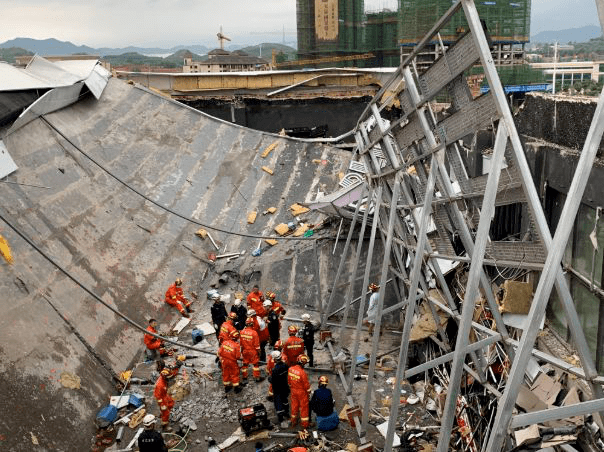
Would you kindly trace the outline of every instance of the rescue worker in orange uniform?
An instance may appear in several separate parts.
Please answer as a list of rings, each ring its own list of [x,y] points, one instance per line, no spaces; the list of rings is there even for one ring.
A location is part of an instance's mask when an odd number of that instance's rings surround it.
[[[144,341],[146,348],[145,355],[148,360],[157,360],[161,357],[166,355],[171,356],[173,353],[165,349],[164,344],[162,340],[150,334],[144,334]],[[158,322],[153,318],[148,321],[149,324],[146,330],[151,333],[158,334],[157,328]]]
[[[233,312],[229,312],[228,318],[220,327],[220,331],[218,340],[220,344],[231,337],[232,332],[237,330],[235,326],[235,322],[237,319],[237,314]]]
[[[252,363],[253,375],[256,382],[259,382],[263,380],[260,374],[259,360],[260,344],[258,333],[253,328],[254,323],[252,318],[247,318],[245,323],[246,327],[240,332],[240,338],[243,361],[242,376],[244,383],[247,383],[249,366]]]
[[[240,368],[238,362],[241,358],[241,352],[240,345],[238,341],[240,334],[238,330],[234,329],[230,334],[230,338],[223,341],[221,347],[219,348],[218,355],[221,362],[222,375],[225,392],[227,394],[233,387],[236,394],[242,391],[239,381]]]
[[[173,284],[169,287],[165,294],[165,302],[170,305],[177,308],[183,317],[190,317],[188,313],[195,312],[190,308],[191,304],[189,300],[185,297],[182,287],[182,280],[178,277]]]
[[[260,342],[260,361],[266,362],[266,353],[265,348],[268,341],[268,329],[265,320],[259,317],[254,309],[249,309],[247,314],[249,319],[250,317],[253,322],[253,328],[258,334]]]
[[[257,285],[254,285],[251,293],[247,297],[247,301],[248,309],[252,309],[256,311],[256,313],[260,318],[265,317],[267,313],[265,311],[263,304],[264,300],[264,296]]]
[[[282,304],[278,301],[276,299],[276,295],[274,292],[268,291],[265,294],[267,300],[271,301],[271,305],[272,309],[276,311],[282,321],[286,313],[286,311]]]
[[[283,354],[286,358],[284,360],[288,366],[292,366],[296,364],[298,356],[304,353],[304,343],[302,338],[296,337],[298,331],[298,327],[294,325],[289,325],[288,330],[289,337],[283,345]]]
[[[307,429],[310,423],[309,410],[309,398],[311,390],[307,375],[303,368],[308,361],[308,356],[302,353],[297,359],[297,364],[289,368],[288,373],[288,383],[290,388],[291,398],[291,427],[294,427],[297,423],[298,412],[300,414],[301,428]]]
[[[160,372],[160,376],[156,382],[154,389],[154,396],[159,406],[161,415],[161,423],[164,431],[172,431],[169,425],[170,413],[174,405],[174,400],[168,394],[168,380],[170,373],[169,369],[165,369]]]
[[[267,359],[266,369],[267,375],[271,375],[276,363],[275,356],[276,356],[275,352],[279,352],[278,357],[279,361],[281,358],[282,342],[279,340],[275,342],[273,348],[275,349],[269,355]],[[267,398],[270,402],[273,398],[273,393],[272,382],[269,385]]]

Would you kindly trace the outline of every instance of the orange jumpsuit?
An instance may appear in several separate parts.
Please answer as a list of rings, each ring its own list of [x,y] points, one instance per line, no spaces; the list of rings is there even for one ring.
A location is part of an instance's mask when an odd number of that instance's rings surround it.
[[[222,344],[218,351],[218,355],[221,361],[223,383],[226,388],[228,386],[239,387],[239,366],[237,360],[241,359],[241,355],[240,344],[230,339],[226,339]]]
[[[271,376],[273,370],[275,366],[275,362],[272,356],[268,355],[267,359],[266,368],[267,375]],[[269,383],[268,392],[269,397],[272,397],[273,395],[272,383]]]
[[[303,339],[295,336],[291,336],[284,342],[282,352],[285,356],[287,365],[292,366],[296,364],[298,356],[304,352],[304,343]]]
[[[310,385],[306,374],[303,368],[299,365],[296,365],[289,368],[288,373],[288,383],[290,388],[291,398],[291,426],[295,426],[297,422],[298,411],[300,413],[301,427],[305,429],[309,427],[309,405]]]
[[[267,313],[265,309],[262,305],[264,301],[264,295],[260,292],[251,292],[247,297],[247,301],[248,309],[253,309],[259,317],[265,317]]]
[[[190,308],[190,302],[184,297],[184,293],[181,287],[177,286],[174,282],[166,291],[165,298],[165,302],[170,305],[177,308],[181,314],[186,314],[185,308]],[[183,305],[186,307],[181,306]]]
[[[160,408],[161,418],[162,424],[166,424],[170,422],[169,421],[170,413],[174,405],[174,400],[168,395],[167,388],[168,390],[167,380],[165,377],[160,375],[155,385],[154,391],[154,395]],[[161,407],[165,407],[164,409]]]
[[[260,348],[260,343],[258,333],[253,328],[248,326],[241,331],[240,336],[240,340],[242,352],[243,362],[242,375],[244,379],[248,379],[248,370],[249,364],[252,364],[253,374],[253,378],[260,378],[259,356]]]
[[[281,319],[283,318],[286,312],[286,311],[282,305],[281,303],[276,300],[272,300],[272,309],[278,314]]]
[[[218,336],[219,343],[223,343],[223,342],[231,337],[231,333],[232,331],[236,331],[236,328],[233,323],[232,319],[230,319],[222,323],[220,329],[219,338]]]
[[[161,340],[160,339],[148,334],[144,334],[144,342],[146,346],[149,350],[156,350],[161,348],[163,344]],[[157,330],[150,325],[149,325],[146,330],[152,333],[157,334]]]

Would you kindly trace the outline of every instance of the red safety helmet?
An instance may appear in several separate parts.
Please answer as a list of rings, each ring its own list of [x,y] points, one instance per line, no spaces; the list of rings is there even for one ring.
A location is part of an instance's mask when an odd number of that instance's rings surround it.
[[[373,283],[371,283],[370,285],[369,283],[368,289],[374,292],[378,290],[379,290],[379,286],[377,284]]]
[[[327,385],[328,383],[328,377],[324,375],[323,375],[319,377],[318,381],[319,385]]]
[[[306,354],[302,354],[298,356],[297,361],[300,364],[306,364],[309,362],[309,358]]]
[[[298,327],[294,325],[290,325],[289,327],[288,325],[288,332],[290,336],[291,336],[295,335],[298,331]]]
[[[248,326],[252,326],[254,325],[254,321],[253,318],[249,317],[248,317],[245,322],[245,325]]]
[[[274,345],[274,349],[277,350],[282,350],[283,345],[281,340],[277,340]]]
[[[235,312],[230,312],[228,316],[229,319],[236,320],[238,316],[237,315]]]
[[[230,333],[230,337],[233,339],[238,339],[240,336],[240,334],[238,330],[235,330]]]

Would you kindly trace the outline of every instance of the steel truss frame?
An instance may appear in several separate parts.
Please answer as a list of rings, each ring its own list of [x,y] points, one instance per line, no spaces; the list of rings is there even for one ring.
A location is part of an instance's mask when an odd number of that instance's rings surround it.
[[[322,319],[323,326],[331,316],[344,311],[338,334],[343,344],[350,306],[360,300],[353,340],[344,344],[352,349],[352,362],[348,377],[339,372],[349,400],[352,393],[358,351],[376,234],[380,232],[384,245],[380,282],[383,289],[390,280],[399,300],[392,306],[384,307],[385,291],[380,289],[361,426],[358,430],[361,441],[365,441],[382,319],[386,313],[404,308],[404,321],[386,439],[385,452],[392,450],[402,380],[451,361],[450,379],[443,413],[437,451],[448,451],[463,375],[468,372],[498,398],[497,412],[482,450],[496,451],[504,449],[508,431],[521,426],[593,412],[601,426],[599,412],[604,413],[603,377],[598,375],[567,284],[562,272],[561,260],[604,130],[604,91],[600,98],[555,235],[552,239],[512,116],[490,52],[488,41],[473,0],[457,0],[407,57],[360,117],[355,132],[357,158],[367,168],[366,183],[354,214],[331,295]],[[485,268],[494,262],[509,266],[542,270],[528,317],[528,325],[541,324],[554,283],[565,312],[573,344],[579,354],[582,369],[533,348],[539,328],[527,328],[519,341],[511,339],[502,319]],[[530,357],[536,357],[584,379],[591,388],[593,400],[557,409],[511,416]],[[533,262],[502,257],[488,234],[496,205],[522,201],[530,213],[533,241],[518,244],[542,251]],[[455,347],[451,351],[445,332],[439,328],[441,356],[412,368],[407,368],[409,339],[417,303],[423,298],[428,304],[438,326],[436,308],[447,312],[459,326]],[[458,140],[472,132],[490,127],[497,132],[489,175],[478,182],[467,176],[461,159]],[[363,196],[367,196],[359,237],[364,237],[366,227],[371,220],[371,231],[361,294],[354,292],[363,240],[358,241],[343,306],[334,310],[336,284],[348,258]],[[458,231],[468,257],[459,255],[459,261],[471,262],[461,310],[449,290],[438,262],[438,255],[454,256],[451,230]],[[446,50],[441,42],[441,57],[423,73],[418,73],[414,59],[427,44],[440,41],[439,33],[456,13],[465,15],[470,31]],[[502,393],[488,383],[489,349],[497,341],[513,362]],[[478,62],[482,65],[490,87],[489,93],[473,99],[463,73]],[[396,86],[405,86],[398,96],[402,111],[401,118],[387,125],[380,112],[391,104],[393,95],[385,99],[384,93]],[[473,320],[473,315],[481,289],[494,320],[495,330]],[[444,90],[452,97],[453,113],[441,120],[434,114],[431,103]],[[427,279],[432,272],[446,303],[430,295]],[[436,237],[427,231],[432,220],[436,228]],[[510,185],[518,188],[510,201],[508,190]],[[478,337],[474,344],[469,341],[471,331]],[[370,203],[374,208],[373,219],[369,217]],[[503,172],[504,160],[509,166]]]

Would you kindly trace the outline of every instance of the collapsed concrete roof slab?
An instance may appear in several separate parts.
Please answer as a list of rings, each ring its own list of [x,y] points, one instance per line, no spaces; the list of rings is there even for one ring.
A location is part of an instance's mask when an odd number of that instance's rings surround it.
[[[0,214],[102,299],[143,325],[150,316],[165,320],[176,313],[163,303],[164,291],[177,275],[187,284],[200,279],[208,267],[207,253],[211,246],[194,235],[199,226],[156,206],[113,178],[111,173],[156,202],[232,233],[269,235],[277,223],[293,221],[288,207],[296,201],[311,201],[317,191],[333,190],[347,165],[350,153],[327,146],[254,131],[226,123],[122,81],[111,78],[99,101],[88,95],[70,106],[35,119],[3,139],[19,169],[10,177],[16,182],[45,186],[49,189],[12,184],[0,184]],[[140,349],[142,335],[95,301],[36,252],[8,226],[2,222],[0,230],[11,246],[14,265],[0,261],[0,282],[2,315],[0,334],[0,372],[6,384],[0,390],[6,409],[16,414],[0,419],[0,433],[6,436],[2,447],[18,448],[30,443],[33,431],[42,447],[53,450],[85,450],[89,445],[94,414],[108,401],[114,373],[127,369]],[[316,258],[316,247],[308,240],[297,255],[289,257],[291,243],[268,248],[259,259],[250,255],[258,245],[258,238],[211,232],[224,251],[248,251],[228,268],[262,275],[268,286],[316,299],[319,268],[308,268]],[[83,383],[80,391],[63,388],[59,381],[62,372],[77,374]],[[260,215],[252,226],[245,221],[248,211],[261,211],[274,206],[279,210],[273,215]],[[274,142],[278,144],[265,159],[259,154]],[[273,176],[263,171],[263,165],[274,169]],[[317,159],[328,161],[325,166],[312,163]]]

